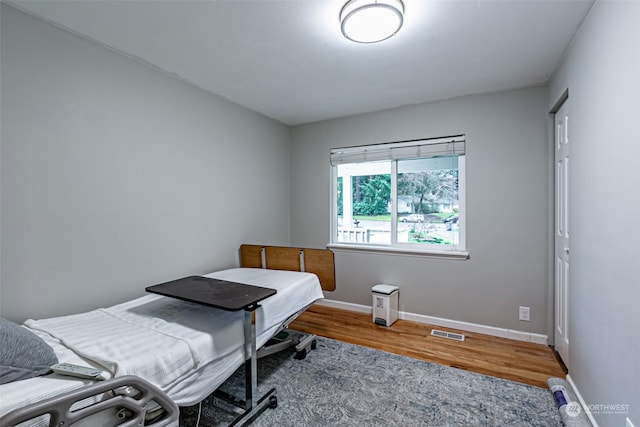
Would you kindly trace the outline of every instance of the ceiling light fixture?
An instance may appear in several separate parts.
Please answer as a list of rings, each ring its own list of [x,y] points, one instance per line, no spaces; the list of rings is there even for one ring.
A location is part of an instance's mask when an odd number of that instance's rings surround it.
[[[396,34],[403,25],[404,5],[402,0],[350,0],[343,7],[340,13],[341,30],[345,37],[355,42],[362,43],[373,43],[385,40]]]

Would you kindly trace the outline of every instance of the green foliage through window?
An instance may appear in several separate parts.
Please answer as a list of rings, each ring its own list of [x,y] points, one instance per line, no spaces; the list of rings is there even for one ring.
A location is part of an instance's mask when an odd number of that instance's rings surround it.
[[[352,195],[353,205],[353,214],[370,216],[375,215],[382,215],[388,213],[388,207],[391,196],[391,175],[373,175],[369,176],[352,176],[352,185],[353,191]]]

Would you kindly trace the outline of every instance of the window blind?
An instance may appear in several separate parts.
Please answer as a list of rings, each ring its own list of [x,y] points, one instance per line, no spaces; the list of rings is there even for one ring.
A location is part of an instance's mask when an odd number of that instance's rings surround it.
[[[456,136],[389,143],[362,146],[338,148],[332,149],[330,153],[330,161],[333,166],[341,164],[403,159],[433,157],[465,154],[465,135],[458,135]]]

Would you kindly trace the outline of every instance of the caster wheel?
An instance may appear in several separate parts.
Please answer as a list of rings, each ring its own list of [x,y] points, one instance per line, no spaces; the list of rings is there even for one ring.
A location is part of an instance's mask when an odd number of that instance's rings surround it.
[[[307,354],[307,350],[305,349],[295,353],[297,354],[295,354],[294,358],[297,360],[300,360],[305,359]]]
[[[311,344],[311,349],[314,350],[317,348],[317,344],[316,340],[313,340]]]
[[[277,400],[277,396],[271,396],[269,399],[269,407],[270,409],[274,409],[277,408],[278,404]]]

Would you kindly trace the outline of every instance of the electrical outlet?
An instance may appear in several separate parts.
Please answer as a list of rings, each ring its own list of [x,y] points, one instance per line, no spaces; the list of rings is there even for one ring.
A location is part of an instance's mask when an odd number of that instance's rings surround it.
[[[626,419],[626,427],[634,427],[634,425],[628,417]]]
[[[519,309],[519,320],[524,321],[530,321],[530,307],[520,306]]]

